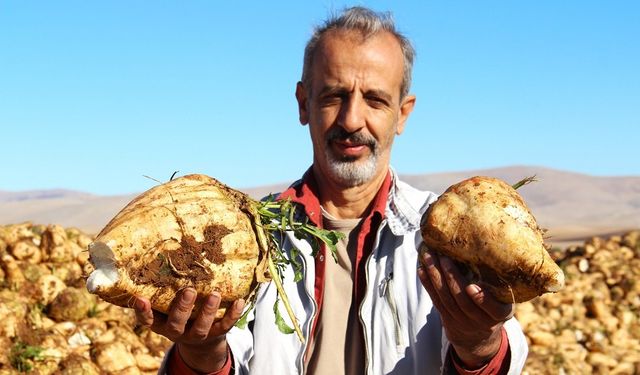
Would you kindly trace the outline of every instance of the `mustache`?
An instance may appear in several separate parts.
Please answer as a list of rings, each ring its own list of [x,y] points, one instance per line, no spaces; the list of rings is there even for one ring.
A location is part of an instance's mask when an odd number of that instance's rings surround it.
[[[342,141],[347,141],[353,143],[360,144],[368,146],[371,150],[375,150],[377,147],[377,143],[376,139],[372,136],[359,131],[352,133],[347,132],[341,127],[334,127],[327,132],[326,137],[327,144],[337,140]]]

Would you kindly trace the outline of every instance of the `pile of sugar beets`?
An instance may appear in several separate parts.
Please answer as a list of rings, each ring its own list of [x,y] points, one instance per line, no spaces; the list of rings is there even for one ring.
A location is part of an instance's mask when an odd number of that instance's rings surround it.
[[[170,341],[144,328],[136,327],[133,310],[113,305],[88,292],[85,285],[86,276],[93,268],[89,262],[87,248],[93,239],[75,228],[64,228],[58,225],[34,225],[29,223],[0,226],[0,374],[32,373],[43,374],[155,374]]]
[[[552,257],[564,271],[566,278],[566,286],[560,293],[548,294],[516,306],[516,315],[522,326],[529,342],[529,353],[524,374],[596,374],[625,375],[640,374],[640,229],[605,238],[599,237],[589,238],[584,244],[563,249],[555,248],[551,251]]]

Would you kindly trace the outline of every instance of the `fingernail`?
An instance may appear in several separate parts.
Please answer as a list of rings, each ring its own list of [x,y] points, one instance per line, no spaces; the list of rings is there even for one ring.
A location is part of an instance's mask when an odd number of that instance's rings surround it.
[[[194,302],[196,295],[195,291],[192,289],[185,289],[182,294],[181,298],[181,302],[190,304]]]
[[[146,307],[144,302],[141,300],[137,298],[136,299],[134,305],[135,309],[139,311],[143,311],[145,308]]]
[[[422,257],[423,258],[423,262],[425,266],[429,267],[433,266],[433,259],[431,255],[429,253],[425,252]]]
[[[467,287],[472,296],[481,293],[481,290],[479,286],[475,284],[471,284]]]
[[[235,302],[236,304],[236,309],[238,309],[240,310],[244,308],[245,304],[245,300],[243,299],[239,299]]]

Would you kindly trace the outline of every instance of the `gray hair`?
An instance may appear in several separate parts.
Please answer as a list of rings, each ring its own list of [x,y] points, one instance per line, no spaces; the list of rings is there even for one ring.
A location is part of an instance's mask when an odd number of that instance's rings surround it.
[[[320,26],[316,27],[305,48],[304,56],[302,77],[301,81],[308,89],[310,86],[310,77],[313,61],[314,54],[323,35],[329,31],[359,31],[365,39],[380,32],[385,31],[390,33],[396,38],[400,45],[403,55],[404,62],[403,71],[403,78],[400,90],[400,99],[404,98],[408,94],[411,83],[412,69],[415,55],[415,51],[409,40],[398,31],[397,31],[390,12],[379,13],[364,7],[352,7],[344,10],[342,14],[338,15],[333,15]]]

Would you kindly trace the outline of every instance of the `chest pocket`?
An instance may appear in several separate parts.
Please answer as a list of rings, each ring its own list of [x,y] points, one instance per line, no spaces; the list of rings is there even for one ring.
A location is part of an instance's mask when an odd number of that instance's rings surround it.
[[[387,268],[385,277],[382,280],[379,285],[379,296],[386,301],[393,321],[393,334],[397,351],[402,351],[405,346],[403,336],[401,319],[396,300],[397,296],[394,290],[394,283],[393,262],[389,262]]]

